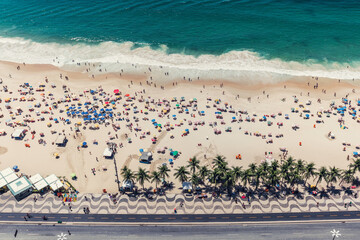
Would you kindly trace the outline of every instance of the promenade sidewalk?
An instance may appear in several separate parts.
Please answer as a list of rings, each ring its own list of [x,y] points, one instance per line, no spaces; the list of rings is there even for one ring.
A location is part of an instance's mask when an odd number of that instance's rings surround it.
[[[117,203],[115,204],[108,194],[99,194],[95,195],[87,194],[79,194],[76,202],[71,202],[71,211],[67,203],[63,203],[61,199],[49,193],[42,198],[40,195],[34,194],[18,202],[14,198],[9,192],[0,196],[0,212],[46,213],[77,213],[84,214],[84,208],[89,208],[91,214],[129,214],[170,214],[174,212],[175,207],[179,215],[183,213],[190,214],[256,213],[306,212],[360,210],[360,199],[343,193],[342,191],[340,195],[331,195],[327,198],[315,197],[311,195],[306,195],[301,199],[291,196],[281,199],[271,197],[265,200],[258,200],[257,198],[248,202],[247,199],[236,202],[227,198],[217,198],[197,199],[193,197],[187,197],[180,195],[169,194],[165,196],[158,196],[150,200],[144,197],[132,198],[125,195],[118,195],[116,198]],[[34,202],[34,196],[38,198]],[[241,206],[245,203],[245,209]],[[345,209],[345,203],[349,206]],[[351,206],[348,205],[351,201]]]

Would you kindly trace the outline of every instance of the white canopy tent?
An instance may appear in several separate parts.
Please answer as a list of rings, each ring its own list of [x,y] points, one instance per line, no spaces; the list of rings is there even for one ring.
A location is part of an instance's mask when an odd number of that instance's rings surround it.
[[[0,174],[3,178],[9,175],[14,172],[13,169],[12,169],[9,167],[5,169],[0,172]]]
[[[30,177],[29,181],[33,184],[34,184],[44,179],[43,178],[40,174],[39,174],[37,174],[35,175],[31,177]]]

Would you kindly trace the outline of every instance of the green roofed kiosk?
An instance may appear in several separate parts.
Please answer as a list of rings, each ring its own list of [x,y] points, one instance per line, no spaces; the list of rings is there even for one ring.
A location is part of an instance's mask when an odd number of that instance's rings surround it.
[[[22,199],[26,197],[32,193],[32,185],[30,182],[27,177],[24,176],[12,182],[7,185],[8,188],[16,199],[16,200],[20,201]]]

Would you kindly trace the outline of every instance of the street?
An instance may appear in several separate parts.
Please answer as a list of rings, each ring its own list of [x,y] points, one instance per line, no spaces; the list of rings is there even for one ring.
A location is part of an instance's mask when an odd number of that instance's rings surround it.
[[[27,222],[47,222],[49,223],[61,221],[64,223],[118,223],[137,223],[141,224],[154,223],[206,223],[229,222],[229,223],[250,222],[262,222],[293,221],[333,220],[356,219],[354,220],[360,219],[360,211],[339,211],[337,212],[298,212],[276,213],[241,214],[63,214],[51,213],[47,214],[35,213],[30,213],[31,219],[27,218]],[[25,213],[0,213],[0,221],[11,222],[24,222]],[[47,220],[43,220],[43,216],[46,216]]]
[[[58,239],[63,232],[67,240],[104,239],[108,240],[117,239],[154,239],[158,240],[181,239],[195,239],[199,240],[206,239],[246,239],[250,240],[273,239],[282,239],[286,240],[295,239],[322,239],[320,240],[332,239],[331,231],[335,229],[339,231],[341,235],[339,239],[357,239],[360,234],[360,223],[317,223],[297,224],[292,223],[288,224],[248,224],[226,225],[181,226],[174,225],[162,226],[90,226],[44,225],[1,225],[0,235],[0,239],[16,239],[44,240]],[[16,238],[13,236],[17,228],[18,233]]]

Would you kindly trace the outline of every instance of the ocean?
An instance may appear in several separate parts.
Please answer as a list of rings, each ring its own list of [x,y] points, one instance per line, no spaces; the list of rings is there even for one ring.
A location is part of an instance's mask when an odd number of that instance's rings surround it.
[[[139,0],[135,1],[123,0],[64,0],[60,1],[50,0],[45,1],[31,0],[0,0],[0,60],[34,63],[49,63],[60,66],[76,62],[99,62],[110,65],[116,63],[154,65],[186,70],[220,73],[227,76],[239,76],[248,73],[278,76],[315,76],[348,79],[360,78],[360,2],[352,0],[345,1],[323,0],[306,1],[302,0],[259,0],[255,1],[245,0]],[[116,67],[108,67],[116,72]]]

